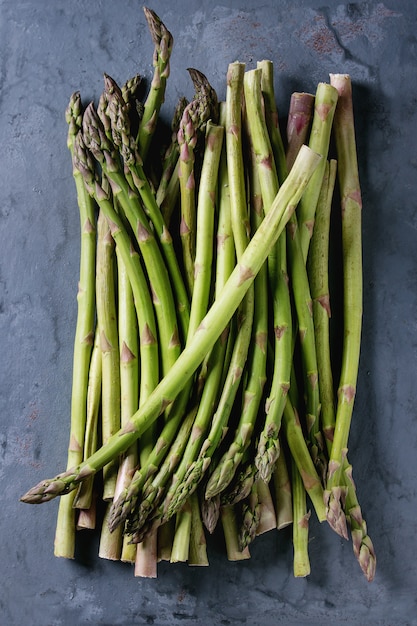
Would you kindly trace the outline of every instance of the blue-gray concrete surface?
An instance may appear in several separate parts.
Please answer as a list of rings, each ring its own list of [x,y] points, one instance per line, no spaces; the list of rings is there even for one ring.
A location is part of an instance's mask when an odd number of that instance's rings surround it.
[[[353,556],[351,545],[335,536],[329,528],[312,520],[310,550],[312,573],[307,579],[293,579],[290,534],[272,532],[255,539],[249,562],[227,563],[221,542],[209,540],[209,568],[161,563],[157,580],[135,579],[130,566],[98,559],[96,538],[80,540],[74,562],[52,556],[57,501],[34,508],[19,502],[19,498],[32,484],[63,469],[66,454],[79,250],[79,224],[63,115],[71,92],[80,90],[84,100],[98,99],[104,71],[120,82],[138,72],[150,78],[152,71],[152,46],[138,0],[69,0],[0,0],[0,383],[0,506],[0,624],[7,626],[127,625],[136,624],[174,625],[373,624],[388,626],[416,624],[417,550],[417,244],[416,146],[417,142],[417,6],[413,0],[390,0],[349,3],[321,0],[158,1],[149,4],[164,20],[176,38],[163,116],[168,122],[178,95],[193,95],[186,67],[193,66],[203,71],[223,98],[227,64],[238,59],[251,68],[263,57],[274,61],[278,108],[284,117],[292,90],[311,91],[332,72],[348,73],[352,76],[363,200],[364,322],[360,377],[349,446],[359,497],[379,559],[374,583],[367,584]]]

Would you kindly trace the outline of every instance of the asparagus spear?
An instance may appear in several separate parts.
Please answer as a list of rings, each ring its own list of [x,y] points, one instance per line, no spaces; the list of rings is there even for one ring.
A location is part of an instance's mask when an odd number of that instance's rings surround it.
[[[144,104],[143,115],[140,121],[136,142],[143,162],[145,162],[147,157],[153,136],[155,131],[160,109],[165,97],[166,84],[170,71],[170,60],[173,44],[173,39],[172,35],[154,11],[148,8],[144,7],[144,11],[153,42],[155,46],[153,59],[154,69],[154,73],[150,89],[148,95]]]
[[[79,279],[77,298],[77,321],[74,342],[70,433],[67,464],[68,468],[82,460],[83,455],[85,428],[87,416],[87,397],[88,373],[94,336],[95,312],[95,277],[96,231],[96,205],[85,189],[82,178],[77,169],[73,167],[73,175],[76,188],[80,219],[81,237]],[[54,547],[55,555],[70,558],[74,558],[75,542],[75,513],[73,506],[75,494],[59,504]],[[82,119],[82,108],[80,95],[77,91],[71,97],[66,112],[66,120],[68,124],[67,146],[73,158],[74,139],[80,128]]]
[[[342,359],[342,368],[339,384],[335,430],[330,455],[329,470],[325,493],[329,523],[340,534],[346,536],[345,514],[351,529],[354,553],[368,581],[374,580],[376,565],[375,551],[366,526],[356,494],[356,490],[352,477],[352,469],[347,460],[347,446],[353,408],[359,364],[362,306],[361,197],[357,161],[354,125],[351,81],[349,75],[330,75],[331,82],[339,92],[339,102],[335,117],[335,127],[336,145],[339,161],[339,182],[342,205],[342,228],[344,283],[344,341]]]
[[[126,268],[118,252],[118,324],[120,363],[121,426],[123,425],[138,408],[139,400],[139,344],[137,318],[134,303],[133,293]],[[120,459],[118,476],[114,496],[115,500],[120,493],[130,480],[138,461],[138,452],[137,445],[133,444]],[[135,546],[129,544],[124,536],[120,559],[125,562],[135,562],[137,554]],[[154,435],[152,427],[143,434],[140,440],[140,452],[142,456],[148,453],[149,439]],[[121,527],[120,532],[124,529]]]
[[[328,258],[329,244],[330,218],[332,201],[336,175],[337,165],[336,160],[331,160],[326,167],[323,179],[322,188],[317,204],[315,224],[308,261],[308,271],[312,301],[317,355],[317,361],[320,383],[321,420],[322,430],[328,450],[330,452],[334,429],[334,399],[332,367],[330,353],[329,323],[331,314],[328,273],[329,262]]]
[[[310,512],[307,512],[306,505],[306,493],[304,485],[294,459],[292,459],[292,477],[291,481],[292,485],[293,517],[293,547],[294,551],[293,566],[294,577],[304,577],[310,575],[310,562],[308,550],[308,541]]]
[[[140,435],[173,401],[195,371],[224,329],[236,310],[263,264],[298,202],[310,177],[321,157],[305,146],[301,150],[291,172],[277,195],[270,212],[265,218],[242,255],[220,295],[212,305],[200,325],[198,329],[173,366],[144,403],[124,427],[93,455],[88,459],[51,479],[43,480],[22,496],[22,501],[33,504],[48,501],[59,495],[72,491],[82,480],[95,473],[111,459],[125,451]]]
[[[322,155],[323,159],[311,180],[304,196],[300,203],[297,214],[300,230],[300,238],[301,248],[304,260],[306,262],[311,237],[313,231],[315,211],[322,183],[329,146],[331,132],[336,105],[338,98],[338,93],[334,86],[324,83],[319,83],[316,90],[314,106],[314,112],[310,136],[309,147],[315,151]]]
[[[299,150],[304,143],[307,143],[307,139],[310,128],[314,103],[314,95],[303,92],[294,92],[291,96],[288,115],[286,132],[287,136],[286,165],[289,172],[299,151]]]
[[[164,156],[159,184],[156,194],[156,201],[161,210],[161,212],[168,226],[179,194],[179,169],[178,165],[179,153],[178,134],[180,122],[186,106],[189,104],[185,97],[181,97],[179,100],[175,109],[171,124],[171,130],[172,132],[171,141],[166,150]]]
[[[120,367],[120,360],[117,325],[115,279],[114,270],[114,243],[106,217],[100,211],[98,219],[97,268],[96,273],[96,287],[97,319],[102,357],[102,397],[101,404],[102,428],[101,426],[103,444],[121,428]],[[118,460],[115,459],[103,468],[103,500],[113,500],[118,468]]]
[[[180,123],[177,137],[180,151],[179,162],[179,171],[181,202],[181,222],[180,231],[183,254],[183,260],[187,286],[190,297],[193,291],[196,236],[196,208],[195,175],[194,167],[197,142],[209,119],[215,123],[217,119],[217,97],[206,77],[195,69],[190,69],[189,71],[196,89],[195,97],[185,108]]]
[[[349,75],[334,74],[330,76],[331,83],[338,92],[339,100],[334,122],[334,127],[338,164],[338,176],[341,200],[342,218],[342,236],[344,291],[344,340],[342,356],[342,369],[340,375],[335,429],[329,464],[326,488],[326,502],[328,509],[328,520],[332,527],[342,535],[346,535],[343,505],[346,489],[341,480],[343,462],[347,452],[348,439],[353,409],[359,364],[362,317],[362,256],[361,215],[362,205],[357,160],[353,113],[351,82]]]
[[[96,451],[98,443],[98,424],[101,401],[102,375],[102,359],[99,334],[97,326],[96,326],[94,346],[91,357],[88,378],[87,403],[87,415],[83,459],[88,458],[92,453]],[[95,506],[93,494],[94,476],[92,478],[81,483],[80,488],[77,493],[73,505],[76,509],[87,510],[92,506]]]

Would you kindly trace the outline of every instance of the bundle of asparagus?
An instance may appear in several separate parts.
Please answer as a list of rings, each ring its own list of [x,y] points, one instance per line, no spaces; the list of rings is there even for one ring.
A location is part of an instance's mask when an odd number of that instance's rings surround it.
[[[99,553],[104,558],[135,562],[135,575],[155,577],[158,559],[208,565],[205,531],[212,533],[220,520],[229,560],[249,559],[249,545],[259,533],[293,524],[294,576],[309,575],[308,528],[310,503],[317,517],[346,539],[350,528],[354,552],[368,581],[374,578],[376,559],[356,495],[347,449],[358,371],[361,329],[361,204],[355,141],[350,76],[335,73],[312,94],[292,94],[285,138],[281,134],[274,93],[272,61],[260,61],[253,71],[236,61],[228,66],[226,100],[218,104],[216,93],[200,70],[189,69],[195,92],[190,102],[181,97],[172,120],[172,133],[163,146],[155,138],[167,82],[173,37],[153,10],[144,9],[155,46],[153,80],[144,102],[140,97],[141,79],[137,75],[120,88],[110,76],[104,76],[104,90],[97,105],[83,107],[79,92],[72,95],[66,114],[81,226],[81,250],[77,324],[74,348],[70,438],[66,471],[31,488],[21,500],[40,504],[61,495],[55,541],[55,555],[74,558],[77,529],[95,528],[98,500],[104,503]],[[329,249],[331,208],[337,203],[333,188],[339,175],[343,258],[344,314],[338,325],[344,339],[341,361],[335,364],[330,340]],[[341,370],[336,396],[333,375]],[[331,137],[335,144],[335,158],[331,157]]]

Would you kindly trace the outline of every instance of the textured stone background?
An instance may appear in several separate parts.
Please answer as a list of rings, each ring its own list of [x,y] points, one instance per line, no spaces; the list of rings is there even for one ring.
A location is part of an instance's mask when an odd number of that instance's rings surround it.
[[[294,1],[155,1],[149,5],[162,17],[176,38],[163,117],[168,121],[178,95],[193,95],[186,69],[190,65],[202,70],[224,98],[227,63],[238,59],[251,68],[263,57],[274,60],[278,108],[284,118],[292,90],[314,91],[318,81],[327,81],[329,72],[348,72],[352,75],[363,198],[364,270],[365,291],[363,345],[359,386],[350,442],[350,453],[361,503],[378,556],[377,577],[371,585],[365,582],[348,543],[339,540],[327,527],[311,522],[311,577],[295,581],[291,572],[292,556],[288,532],[270,533],[255,540],[250,562],[228,563],[219,540],[209,540],[210,567],[201,569],[161,564],[157,581],[135,579],[129,567],[99,560],[96,539],[80,542],[75,562],[53,558],[56,501],[38,508],[18,503],[19,496],[33,483],[62,469],[66,453],[79,243],[79,225],[63,114],[71,93],[79,89],[85,101],[99,97],[104,71],[120,82],[137,72],[151,77],[152,46],[138,0],[64,0],[0,0],[0,342],[0,438],[0,569],[0,624],[36,626],[162,624],[202,625],[343,624],[416,624],[417,448],[417,245],[416,154],[417,132],[417,9],[414,1],[393,0],[347,3],[322,0]]]

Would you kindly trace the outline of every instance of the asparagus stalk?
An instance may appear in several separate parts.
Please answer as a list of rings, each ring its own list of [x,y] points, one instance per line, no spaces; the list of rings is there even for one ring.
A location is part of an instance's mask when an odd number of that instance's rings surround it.
[[[96,327],[94,344],[91,357],[88,378],[87,403],[87,412],[86,427],[83,459],[88,458],[92,453],[96,451],[98,443],[98,424],[101,401],[102,375],[102,357],[100,345],[100,338],[97,326]],[[94,476],[92,478],[81,483],[80,488],[77,493],[73,505],[76,509],[87,510],[92,506],[96,507],[93,496]]]
[[[315,224],[308,261],[308,271],[313,309],[313,315],[316,341],[317,361],[320,383],[321,418],[322,430],[329,453],[333,439],[335,415],[334,404],[333,378],[330,351],[329,323],[331,314],[328,274],[329,262],[328,256],[331,207],[336,176],[337,164],[333,158],[327,165],[324,174],[322,188],[317,205]]]
[[[22,501],[33,504],[48,501],[59,495],[72,491],[82,480],[95,473],[114,457],[124,452],[159,415],[174,401],[180,390],[184,387],[224,329],[244,297],[298,203],[308,181],[321,157],[305,146],[301,149],[298,157],[289,175],[279,191],[271,209],[256,232],[242,255],[219,296],[211,306],[196,332],[168,373],[159,383],[147,400],[131,418],[127,424],[103,446],[87,460],[51,479],[44,479],[21,497]]]
[[[88,373],[94,336],[95,310],[95,273],[94,269],[96,248],[96,207],[94,201],[86,191],[82,178],[77,169],[73,167],[73,175],[76,188],[80,219],[81,237],[79,279],[77,298],[77,321],[74,341],[72,390],[71,399],[71,420],[67,464],[68,468],[82,460],[83,456],[85,429],[87,417],[87,395]],[[54,549],[55,555],[73,559],[75,548],[75,513],[73,506],[75,493],[65,501],[59,503]],[[76,92],[71,97],[66,112],[66,119],[68,126],[67,145],[73,157],[74,139],[81,126],[82,110],[80,94]]]
[[[335,87],[326,83],[319,83],[316,90],[314,108],[314,112],[310,136],[309,147],[315,151],[322,155],[323,159],[311,180],[304,196],[300,203],[297,214],[300,230],[300,240],[303,257],[306,263],[309,247],[314,225],[314,218],[323,178],[329,147],[330,138],[334,115],[338,98],[338,93]]]
[[[121,258],[119,258],[118,267],[118,318],[120,365],[121,420],[122,426],[138,408],[139,400],[139,351],[138,328],[133,293],[126,269]],[[138,461],[138,454],[137,445],[133,444],[120,459],[118,476],[114,496],[116,500],[123,489],[131,479]],[[122,543],[121,560],[125,562],[135,562],[136,556],[136,546],[129,545],[125,536]],[[153,435],[152,429],[148,429],[140,439],[141,455],[148,453],[148,437]],[[123,532],[122,526],[119,532]]]
[[[342,484],[341,477],[343,462],[347,452],[347,446],[354,401],[359,363],[361,329],[362,321],[362,265],[361,214],[362,206],[358,170],[354,129],[351,84],[349,75],[330,75],[331,82],[339,93],[339,104],[334,122],[334,128],[339,167],[338,172],[342,212],[342,234],[344,293],[344,341],[342,357],[342,369],[339,382],[336,421],[334,436],[329,464],[326,489],[326,500],[329,523],[339,534],[346,535],[346,524],[343,509],[343,500],[346,494],[346,489]]]
[[[144,104],[142,119],[140,121],[136,142],[143,162],[145,162],[147,157],[153,136],[155,131],[160,109],[164,101],[167,81],[170,71],[170,60],[173,44],[173,39],[172,35],[154,11],[148,8],[144,7],[144,12],[155,48],[153,57],[154,73],[152,81],[148,95]]]
[[[294,460],[292,458],[292,480],[293,522],[293,547],[294,551],[293,564],[294,577],[307,577],[310,573],[310,562],[308,550],[308,541],[310,512],[307,512],[306,503],[306,493],[302,479]]]
[[[334,122],[334,128],[338,161],[338,174],[342,212],[342,235],[344,294],[344,339],[342,357],[342,366],[339,383],[335,430],[329,464],[326,488],[326,502],[329,524],[340,534],[345,535],[345,523],[343,509],[343,500],[346,494],[346,489],[341,479],[342,470],[347,451],[348,439],[353,409],[359,364],[362,317],[362,251],[361,218],[362,205],[357,160],[353,112],[351,81],[349,75],[335,74],[330,76],[331,83],[338,92],[339,100]]]
[[[183,96],[179,100],[175,109],[171,124],[171,130],[172,132],[171,141],[165,152],[162,167],[162,171],[156,195],[156,201],[161,210],[161,212],[167,225],[169,224],[179,192],[179,169],[178,165],[179,161],[179,154],[178,133],[181,119],[188,102]]]
[[[312,502],[316,512],[318,520],[321,522],[326,519],[326,508],[324,502],[324,493],[320,478],[317,472],[306,443],[298,415],[297,411],[292,405],[290,398],[287,396],[287,401],[284,409],[283,422],[286,438],[293,458],[300,473],[305,489],[309,496]]]
[[[121,428],[120,387],[120,360],[118,340],[114,264],[114,243],[106,217],[100,211],[98,219],[98,232],[96,284],[97,319],[102,357],[102,399],[101,404],[102,426],[102,442],[104,443]],[[118,469],[118,460],[114,459],[103,468],[103,499],[108,501],[113,499]]]
[[[186,282],[190,296],[193,292],[196,239],[196,201],[194,164],[195,160],[195,152],[199,136],[204,131],[208,120],[212,118],[216,123],[217,97],[205,76],[193,68],[190,73],[196,88],[196,94],[192,101],[185,107],[180,123],[177,137],[180,151],[179,162],[179,170],[181,205],[181,222],[180,231],[183,254],[183,260]]]
[[[279,126],[279,117],[277,108],[274,88],[273,67],[272,61],[267,60],[263,60],[257,63],[257,68],[261,73],[261,87],[264,105],[264,114],[273,152],[277,170],[279,184],[283,184],[287,169],[286,157],[283,143]]]
[[[287,136],[286,164],[288,172],[291,169],[299,150],[303,144],[307,143],[308,134],[310,129],[310,125],[313,114],[314,99],[314,95],[303,92],[295,92],[291,95],[286,130]]]
[[[233,351],[231,357],[227,353],[228,346],[231,342],[228,327],[221,335],[214,346],[207,360],[207,373],[200,401],[199,411],[207,411],[212,414],[217,403],[210,430],[202,446],[197,460],[191,464],[184,477],[182,484],[179,488],[181,497],[196,485],[203,475],[203,468],[207,467],[224,434],[240,377],[236,375],[236,368],[242,360],[240,354],[246,355],[246,340],[245,321],[241,325],[234,342]],[[235,258],[235,250],[231,223],[230,200],[225,149],[224,144],[219,165],[219,186],[216,272],[214,290],[214,298],[218,297],[233,269]],[[220,122],[224,122],[225,103],[221,103],[220,110]],[[223,389],[219,399],[218,389]],[[222,376],[226,370],[227,374],[223,381]],[[208,500],[203,500],[204,506]]]

